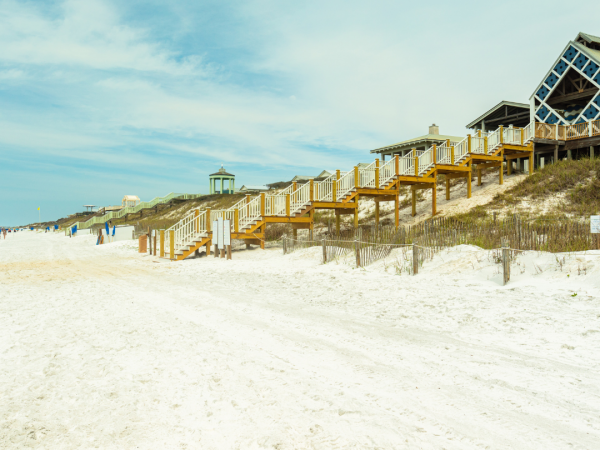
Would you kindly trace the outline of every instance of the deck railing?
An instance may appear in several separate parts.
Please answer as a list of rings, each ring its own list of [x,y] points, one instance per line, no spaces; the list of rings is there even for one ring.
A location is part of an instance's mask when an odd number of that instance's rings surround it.
[[[395,161],[397,160],[393,156],[390,161],[386,162],[380,167],[379,172],[380,181],[379,179],[380,187],[384,186],[394,178],[396,174],[396,166]]]
[[[297,213],[301,211],[303,207],[309,204],[311,200],[310,197],[310,187],[311,183],[309,182],[300,187],[295,191],[291,194],[290,207],[290,214],[292,215]]]
[[[320,182],[315,183],[315,190],[314,195],[315,201],[325,202],[329,202],[333,201],[333,186],[336,179],[336,174],[334,173],[328,177],[324,180]]]
[[[337,196],[336,201],[338,201],[342,199],[350,192],[355,188],[355,176],[354,171],[347,172],[336,181],[336,191]]]
[[[165,231],[165,252],[168,254],[171,250],[171,245],[170,236],[172,231],[174,234],[174,247],[173,251],[179,251],[181,248],[192,244],[194,239],[200,234],[207,232],[206,219],[206,211],[201,211],[194,209],[180,221]]]
[[[376,188],[376,164],[375,160],[374,162],[367,166],[359,170],[359,187],[364,188]]]
[[[261,217],[261,196],[257,196],[249,202],[241,206],[238,211],[238,230],[242,231],[241,230],[246,227],[250,225]]]

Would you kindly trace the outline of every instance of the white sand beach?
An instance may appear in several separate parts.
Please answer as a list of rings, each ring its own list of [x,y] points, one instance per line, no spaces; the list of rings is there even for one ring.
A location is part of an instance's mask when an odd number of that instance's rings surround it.
[[[527,252],[507,286],[502,286],[498,266],[479,249],[465,246],[440,253],[415,276],[395,273],[393,256],[362,270],[341,262],[321,265],[317,247],[283,256],[281,249],[235,251],[233,261],[204,257],[176,263],[138,254],[134,241],[96,246],[94,236],[68,238],[60,234],[19,232],[0,242],[0,448],[13,449],[450,449],[594,449],[600,441],[600,255],[572,256],[558,262],[555,256]]]

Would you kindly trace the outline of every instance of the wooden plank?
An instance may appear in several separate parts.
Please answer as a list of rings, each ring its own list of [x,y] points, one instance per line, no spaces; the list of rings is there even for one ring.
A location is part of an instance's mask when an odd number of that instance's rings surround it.
[[[340,209],[357,208],[358,206],[357,202],[352,203],[330,202],[314,202],[312,206],[316,209],[333,209],[342,208]]]
[[[436,169],[441,173],[446,173],[443,171],[454,172],[469,172],[471,169],[467,166],[446,165],[440,164],[436,164]]]
[[[289,217],[271,216],[267,216],[262,219],[267,223],[309,223],[313,220],[309,217]]]
[[[530,152],[524,152],[520,153],[515,153],[507,155],[505,155],[505,159],[508,160],[520,158],[527,158],[530,156]]]

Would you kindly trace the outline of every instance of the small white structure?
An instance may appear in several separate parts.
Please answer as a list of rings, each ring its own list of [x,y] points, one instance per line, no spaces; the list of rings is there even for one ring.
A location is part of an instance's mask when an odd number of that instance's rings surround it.
[[[267,191],[271,189],[267,186],[253,185],[246,185],[242,186],[239,192],[256,192]]]
[[[290,181],[295,182],[306,182],[312,180],[316,177],[312,176],[297,175]]]
[[[132,195],[125,195],[123,198],[122,203],[122,207],[134,207],[141,202],[138,196]]]

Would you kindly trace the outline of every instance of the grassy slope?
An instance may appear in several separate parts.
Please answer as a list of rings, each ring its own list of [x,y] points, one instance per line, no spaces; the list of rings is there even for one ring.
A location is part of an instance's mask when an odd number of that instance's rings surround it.
[[[493,212],[504,213],[511,212],[517,212],[523,216],[542,219],[550,219],[586,216],[600,213],[600,159],[582,159],[561,161],[556,164],[547,165],[508,190],[501,194],[496,195],[492,201],[486,205],[478,206],[463,214],[456,217],[463,220],[475,220],[487,218]]]

